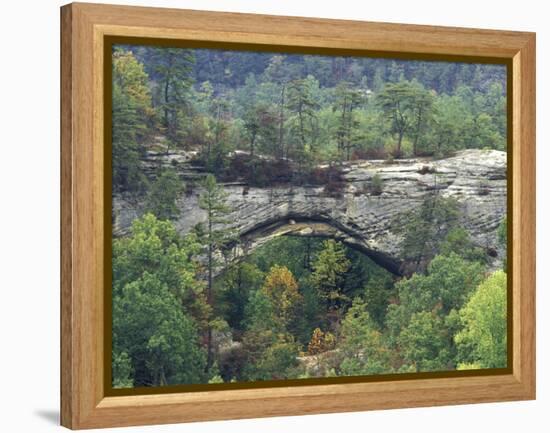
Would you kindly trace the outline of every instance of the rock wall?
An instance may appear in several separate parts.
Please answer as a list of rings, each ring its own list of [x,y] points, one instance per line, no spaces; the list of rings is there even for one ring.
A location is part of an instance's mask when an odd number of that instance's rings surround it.
[[[400,160],[390,163],[383,161],[358,161],[344,165],[345,186],[342,194],[336,197],[326,194],[323,187],[291,187],[255,188],[239,183],[223,184],[233,211],[228,219],[239,234],[242,241],[238,254],[245,254],[276,236],[285,235],[334,237],[364,252],[393,273],[399,274],[401,264],[400,237],[392,231],[392,223],[398,214],[418,207],[428,194],[438,193],[446,197],[453,197],[459,202],[461,211],[460,222],[477,244],[493,252],[492,266],[499,266],[505,253],[498,246],[497,229],[506,212],[507,169],[506,153],[492,150],[464,150],[449,158],[437,160],[419,158]],[[205,212],[197,206],[200,189],[196,188],[191,194],[185,194],[177,201],[182,213],[175,223],[178,231],[183,234],[205,219]],[[129,202],[120,196],[114,196],[113,202],[114,234],[124,234],[133,220],[142,213],[141,205]],[[189,166],[182,155],[171,155],[163,158],[164,162],[179,158],[180,175],[184,180],[199,177],[200,173]],[[369,192],[375,174],[383,181],[381,194]]]

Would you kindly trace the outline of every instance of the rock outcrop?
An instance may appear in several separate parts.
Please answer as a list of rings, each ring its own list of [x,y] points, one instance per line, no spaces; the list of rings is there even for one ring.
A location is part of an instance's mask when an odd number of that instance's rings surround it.
[[[401,237],[395,233],[395,217],[419,206],[428,195],[435,193],[455,198],[460,206],[460,222],[476,243],[491,252],[492,266],[500,266],[504,253],[497,243],[497,229],[506,212],[507,196],[507,166],[506,153],[492,150],[464,150],[449,158],[437,160],[422,158],[398,160],[390,163],[386,161],[356,161],[343,165],[345,184],[341,194],[334,196],[327,194],[322,186],[255,188],[242,183],[226,183],[224,188],[228,195],[227,203],[234,209],[228,219],[242,241],[236,254],[245,254],[274,237],[284,235],[333,237],[364,252],[391,272],[399,274],[402,262],[400,246]],[[183,234],[189,232],[196,224],[205,220],[205,212],[198,206],[199,188],[195,188],[191,193],[183,194],[178,203],[182,214],[175,223],[177,230]],[[125,233],[133,219],[143,213],[140,204],[133,204],[120,196],[114,196],[113,202],[114,234]],[[182,154],[162,157],[163,162],[168,164],[172,158],[179,161],[180,176],[185,180],[195,179],[202,174],[190,166]],[[372,184],[374,175],[381,188],[373,191]]]

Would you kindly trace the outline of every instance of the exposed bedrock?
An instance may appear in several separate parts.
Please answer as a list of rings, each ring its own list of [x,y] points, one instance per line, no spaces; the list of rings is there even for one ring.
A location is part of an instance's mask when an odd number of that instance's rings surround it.
[[[460,205],[460,224],[466,229],[477,244],[492,252],[492,265],[496,267],[502,262],[504,252],[498,246],[497,229],[506,212],[506,152],[491,150],[464,150],[449,158],[437,160],[420,158],[399,160],[389,163],[382,161],[358,161],[345,164],[343,168],[345,184],[341,194],[334,196],[327,194],[322,186],[289,186],[258,188],[241,183],[228,183],[223,186],[228,195],[227,201],[233,210],[228,218],[241,239],[238,255],[245,254],[275,237],[283,235],[331,237],[339,240],[369,255],[373,260],[393,273],[399,274],[402,263],[400,244],[401,239],[395,232],[395,216],[419,206],[428,195],[436,192],[442,196],[455,198]],[[187,233],[198,223],[205,221],[205,212],[198,206],[198,198],[201,192],[199,187],[177,200],[182,213],[174,225],[181,234]],[[114,234],[126,233],[132,220],[142,213],[142,207],[115,195],[113,202]],[[186,163],[182,155],[169,155],[166,160],[178,158],[183,162],[178,165],[183,181],[196,180],[201,174]],[[381,180],[381,191],[372,192],[372,179],[376,174]]]

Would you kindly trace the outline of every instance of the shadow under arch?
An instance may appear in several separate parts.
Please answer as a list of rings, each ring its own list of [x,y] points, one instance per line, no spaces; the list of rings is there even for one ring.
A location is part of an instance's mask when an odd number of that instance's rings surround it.
[[[369,246],[367,241],[357,232],[330,218],[319,216],[314,217],[294,214],[289,214],[268,220],[247,229],[238,234],[239,241],[234,243],[231,247],[237,259],[245,257],[257,248],[278,237],[283,236],[309,237],[332,238],[364,254],[377,264],[396,276],[402,276],[403,260],[376,250]]]

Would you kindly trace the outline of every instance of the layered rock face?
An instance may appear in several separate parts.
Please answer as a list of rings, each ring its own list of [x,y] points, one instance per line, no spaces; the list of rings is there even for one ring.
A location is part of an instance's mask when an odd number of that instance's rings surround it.
[[[464,150],[449,158],[437,160],[419,158],[399,160],[389,163],[385,161],[357,161],[343,165],[345,184],[341,194],[334,196],[327,194],[322,186],[254,188],[241,183],[223,184],[228,195],[227,202],[233,210],[228,219],[242,241],[235,251],[237,256],[245,254],[275,237],[284,235],[332,237],[360,250],[393,273],[402,274],[401,237],[395,233],[395,219],[399,214],[416,209],[431,193],[455,198],[460,206],[460,223],[469,233],[476,243],[491,252],[491,265],[495,267],[501,265],[505,252],[498,246],[497,229],[506,212],[507,198],[507,161],[505,152],[490,150]],[[205,212],[197,206],[201,188],[194,188],[191,194],[185,194],[177,201],[182,213],[174,225],[181,234],[187,233],[197,224],[206,220]],[[126,233],[132,220],[142,214],[140,203],[132,203],[116,195],[113,199],[114,235]],[[184,181],[198,178],[202,175],[185,162],[185,155],[162,156],[162,162],[169,165],[171,159],[178,158],[180,175]],[[380,188],[372,190],[374,176]]]

